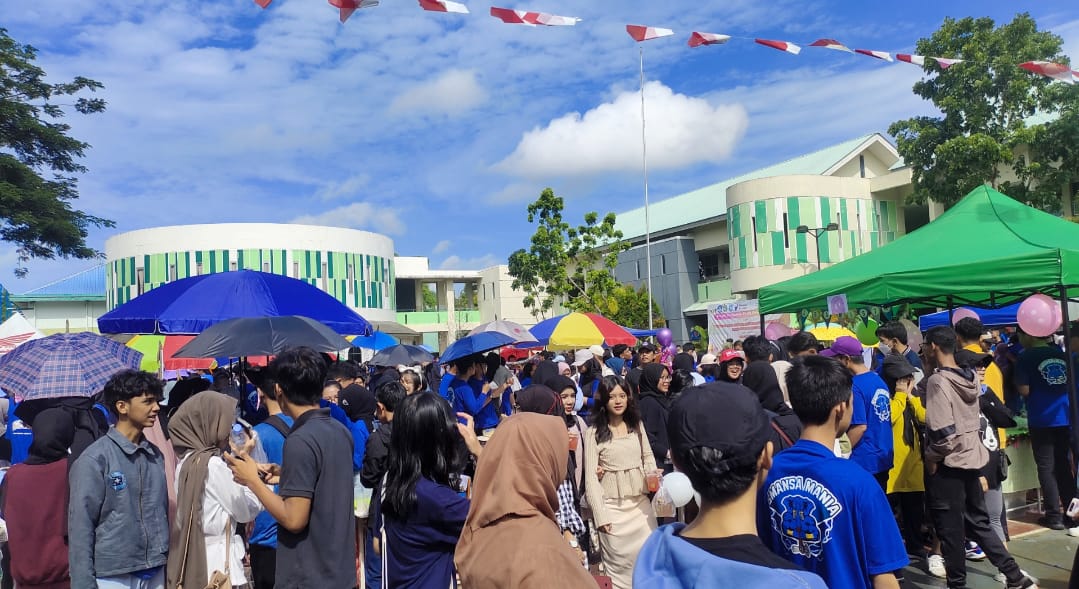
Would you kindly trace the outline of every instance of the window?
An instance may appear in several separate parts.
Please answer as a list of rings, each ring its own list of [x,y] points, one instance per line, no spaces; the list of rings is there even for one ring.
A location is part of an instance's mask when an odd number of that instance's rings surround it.
[[[784,248],[788,250],[790,246],[789,241],[789,228],[788,215],[785,211],[783,214],[783,232]]]
[[[756,253],[758,246],[757,229],[756,216],[752,216],[751,219],[752,227],[751,225],[751,230],[753,237],[753,249]]]
[[[202,275],[203,265],[201,262],[197,262],[195,266],[196,276],[198,276]]]
[[[719,252],[713,251],[709,251],[707,252],[701,252],[698,254],[705,278],[710,279],[720,275],[720,257]]]
[[[866,178],[866,173],[865,160],[864,155],[859,155],[859,159],[860,175],[861,178]]]
[[[177,269],[175,264],[170,264],[169,269],[169,281],[177,281]]]
[[[136,290],[138,295],[142,295],[144,292],[144,268],[136,268]]]
[[[235,272],[238,268],[237,262],[235,261],[231,261],[230,264],[230,270]]]
[[[300,266],[298,261],[294,261],[293,263],[292,276],[294,278],[299,278],[299,268]]]
[[[486,300],[487,298],[487,290],[486,283],[485,283],[481,285],[482,287],[482,300]]]
[[[321,275],[322,289],[328,291],[328,265],[325,261],[321,265]]]
[[[661,274],[663,275],[667,274],[667,270],[666,255],[662,255],[660,256],[661,268]]]
[[[264,262],[263,265],[263,272],[266,273],[270,273],[271,271],[271,264],[268,262]]]
[[[640,280],[642,276],[641,273],[641,264],[639,259],[635,261],[635,268],[636,280]]]

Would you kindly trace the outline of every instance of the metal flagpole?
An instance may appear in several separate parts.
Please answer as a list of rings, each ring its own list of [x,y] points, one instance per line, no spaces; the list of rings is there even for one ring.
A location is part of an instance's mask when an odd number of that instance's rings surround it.
[[[643,55],[643,47],[639,47],[640,57],[640,77],[641,111],[642,159],[644,190],[645,235],[646,255],[646,280],[648,300],[647,304],[648,308],[649,330],[654,329],[654,323],[652,303],[652,272],[651,267],[652,261],[650,251],[650,227],[648,173],[646,139],[644,82]]]

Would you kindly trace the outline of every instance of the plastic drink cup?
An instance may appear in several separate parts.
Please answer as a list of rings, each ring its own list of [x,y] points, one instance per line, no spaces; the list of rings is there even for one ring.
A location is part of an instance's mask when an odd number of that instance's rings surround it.
[[[653,471],[646,475],[646,482],[647,488],[650,493],[654,493],[658,491],[660,486],[660,476],[658,472]]]
[[[569,432],[569,451],[577,451],[579,442],[579,435],[575,432]]]

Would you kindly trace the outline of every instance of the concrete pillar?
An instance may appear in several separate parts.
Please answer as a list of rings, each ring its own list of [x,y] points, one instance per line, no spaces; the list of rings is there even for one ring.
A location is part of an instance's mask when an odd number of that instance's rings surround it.
[[[420,280],[416,280],[414,289],[415,301],[415,309],[418,313],[424,311],[424,299],[423,295],[425,287],[424,283]]]
[[[456,341],[456,336],[459,329],[456,314],[454,284],[452,280],[440,282],[440,286],[442,291],[440,298],[447,315],[447,327],[448,325],[447,345]]]

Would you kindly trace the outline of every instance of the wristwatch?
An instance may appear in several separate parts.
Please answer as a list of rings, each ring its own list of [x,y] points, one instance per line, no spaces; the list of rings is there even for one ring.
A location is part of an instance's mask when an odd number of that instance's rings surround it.
[[[570,547],[575,548],[579,548],[579,544],[577,538],[573,538],[569,540],[569,543]]]

